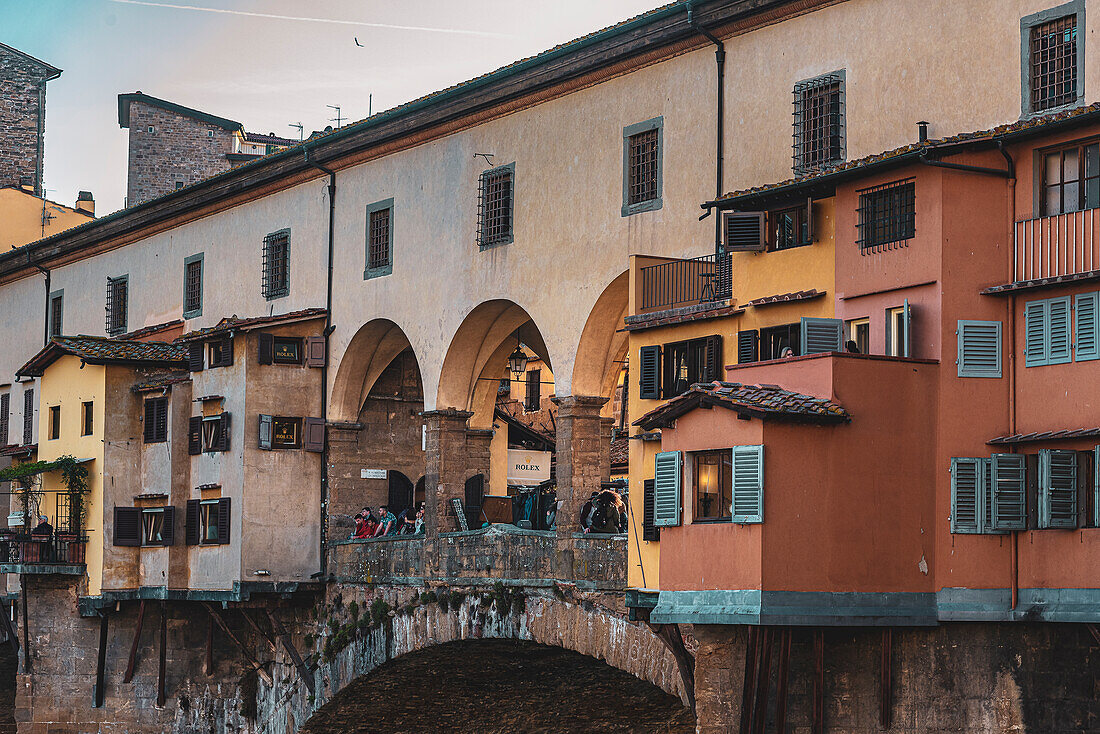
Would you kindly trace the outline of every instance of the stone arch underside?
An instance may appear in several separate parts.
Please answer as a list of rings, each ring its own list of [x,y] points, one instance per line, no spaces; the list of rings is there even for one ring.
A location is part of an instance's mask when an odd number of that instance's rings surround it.
[[[474,413],[469,422],[472,428],[491,428],[498,385],[507,364],[508,357],[516,347],[518,339],[554,369],[542,333],[526,310],[509,300],[494,300],[481,303],[467,315],[452,339],[442,366],[436,403],[437,408],[464,410]]]
[[[258,734],[284,734],[298,730],[314,713],[354,680],[368,674],[386,662],[417,650],[457,640],[484,639],[514,639],[565,648],[604,662],[652,684],[688,704],[675,659],[658,637],[641,623],[633,623],[599,605],[581,601],[562,601],[549,596],[528,595],[520,612],[513,607],[498,615],[494,604],[482,605],[480,594],[467,594],[458,608],[445,608],[433,602],[417,606],[411,612],[394,616],[390,625],[375,629],[351,643],[315,671],[315,693],[312,697],[291,666],[275,666],[275,688],[260,683],[257,728]]]
[[[622,330],[628,309],[629,272],[623,272],[608,285],[595,302],[583,329],[576,352],[571,383],[573,394],[609,398],[603,409],[604,414],[609,414],[612,407],[611,398],[614,394],[623,362],[627,354],[627,333]]]
[[[330,420],[351,422],[355,421],[363,405],[379,377],[402,352],[412,349],[409,339],[401,328],[394,322],[380,317],[364,324],[353,337],[341,358],[333,384],[330,411]]]

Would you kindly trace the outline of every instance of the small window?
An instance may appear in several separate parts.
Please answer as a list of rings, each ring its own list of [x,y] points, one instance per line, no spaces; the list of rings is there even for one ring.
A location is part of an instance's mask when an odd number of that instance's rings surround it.
[[[228,497],[218,499],[188,500],[186,506],[185,529],[186,545],[226,544],[230,542],[230,511],[231,501]],[[170,528],[171,522],[170,518],[166,518],[166,527]]]
[[[707,383],[720,379],[723,370],[721,337],[716,335],[687,341],[665,344],[662,349],[663,367],[663,374],[661,382],[664,388],[663,397],[667,399],[680,395],[697,383]]]
[[[143,442],[147,444],[152,443],[158,443],[167,441],[168,407],[168,396],[146,398],[144,404]]]
[[[233,339],[229,336],[209,341],[209,365],[211,368],[229,366],[233,365]]]
[[[808,173],[843,161],[845,156],[844,91],[844,72],[840,71],[798,83],[794,88],[794,154],[793,169],[796,174]]]
[[[207,131],[207,135],[209,138],[213,138],[214,136],[214,132],[213,130],[209,130]]]
[[[23,426],[23,445],[29,445],[33,443],[34,404],[34,391],[32,387],[24,391]]]
[[[500,244],[506,244],[513,241],[514,186],[514,163],[485,171],[480,175],[479,184],[478,223],[478,245],[483,248]]]
[[[165,515],[164,508],[151,508],[142,510],[142,545],[147,546],[160,546],[164,545],[164,537]]]
[[[0,446],[4,446],[8,444],[10,432],[10,392],[5,392],[0,395]]]
[[[623,132],[623,193],[622,216],[626,216],[639,212],[660,209],[662,205],[662,170],[663,118],[659,117],[626,127]]]
[[[50,294],[50,321],[49,330],[51,337],[63,335],[63,289]]]
[[[367,207],[367,266],[363,278],[372,278],[390,274],[392,270],[393,218],[393,199],[388,199]]]
[[[301,418],[277,417],[272,417],[272,448],[301,448],[301,432],[302,422]]]
[[[886,323],[887,329],[886,356],[905,356],[905,311],[903,307],[886,308]]]
[[[768,241],[770,250],[784,250],[811,244],[807,222],[807,207],[799,206],[769,213],[767,218],[769,231]]]
[[[224,451],[228,448],[228,424],[226,413],[215,416],[203,416],[201,427],[202,453]]]
[[[760,329],[760,360],[772,360],[801,355],[801,322],[776,326]]]
[[[181,180],[176,180],[175,185],[175,190],[180,190],[185,187],[185,182]]]
[[[81,436],[92,436],[94,424],[94,403],[91,401],[86,401],[82,403],[82,425]]]
[[[1030,91],[1030,108],[1032,112],[1039,112],[1075,103],[1079,96],[1078,65],[1080,49],[1078,43],[1078,15],[1071,14],[1031,25],[1028,18],[1023,21],[1028,37],[1028,84]],[[1029,18],[1041,18],[1044,14],[1040,13]]]
[[[219,544],[219,530],[220,500],[204,500],[200,502],[199,521],[200,544]]]
[[[540,410],[541,404],[541,370],[529,370],[526,374],[526,391],[524,407],[524,411],[531,412]]]
[[[1100,207],[1100,142],[1093,141],[1042,153],[1042,214],[1048,216]]]
[[[125,332],[127,328],[128,304],[128,274],[114,278],[107,278],[106,307],[106,331],[109,336],[115,336]]]
[[[262,292],[264,297],[269,300],[286,296],[289,292],[289,262],[290,230],[286,229],[268,235],[264,238],[263,247],[263,265]]]
[[[301,338],[289,337],[274,337],[272,340],[272,361],[276,364],[283,364],[298,365],[302,364],[302,349],[303,341]]]
[[[1031,367],[1067,363],[1071,361],[1071,302],[1069,296],[1025,302],[1024,307],[1025,327],[1024,354],[1026,367]]]
[[[708,520],[729,519],[732,499],[732,454],[729,450],[700,452],[692,454],[692,484],[694,500],[693,521]]]
[[[147,127],[147,132],[151,134],[156,132],[155,131],[155,127],[151,125]]]
[[[876,253],[902,246],[915,235],[915,183],[911,180],[905,180],[859,191],[859,202],[857,232],[861,254]]]
[[[857,352],[861,354],[870,354],[869,341],[870,322],[868,318],[863,318],[846,321],[847,327],[848,339],[856,345]]]
[[[184,289],[183,318],[188,319],[201,316],[202,310],[203,280],[203,254],[196,254],[185,259],[184,268]]]
[[[957,365],[959,377],[999,378],[1002,376],[1001,363],[1002,324],[998,321],[975,321],[959,320],[957,328]]]
[[[61,406],[51,406],[49,409],[49,437],[52,441],[58,439],[60,434]]]

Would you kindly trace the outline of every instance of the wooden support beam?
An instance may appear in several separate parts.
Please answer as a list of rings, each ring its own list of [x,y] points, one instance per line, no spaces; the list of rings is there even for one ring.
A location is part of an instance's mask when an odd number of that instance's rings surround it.
[[[4,618],[5,630],[14,655],[18,661],[20,649],[20,645],[18,641],[18,635],[12,622],[12,616],[16,614],[16,606],[14,601],[11,606],[5,609],[3,614]]]
[[[206,675],[212,675],[214,666],[213,661],[214,618],[211,615],[208,620],[208,625],[206,647],[206,654],[204,671]]]
[[[1094,623],[1088,623],[1087,626],[1090,632],[1096,641],[1099,646],[1100,644],[1100,628]]]
[[[695,657],[688,652],[678,625],[674,624],[662,624],[656,625],[647,622],[647,626],[662,642],[674,656],[687,698],[689,707],[694,714],[696,710],[694,670],[695,664]]]
[[[885,729],[890,728],[891,718],[892,686],[892,628],[884,627],[882,631],[880,666],[880,726]]]
[[[271,649],[272,655],[276,655],[278,650],[276,643],[258,624],[251,616],[246,609],[241,609],[240,612],[250,627],[263,639],[267,642]]]
[[[776,726],[776,731],[780,734],[786,734],[787,704],[791,639],[791,628],[787,627],[782,630],[780,643],[779,662],[777,673]]]
[[[100,618],[100,631],[96,671],[96,679],[93,692],[93,706],[96,708],[102,708],[104,704],[105,694],[105,675],[106,653],[108,634],[108,613],[101,611]]]
[[[236,645],[247,662],[268,685],[273,685],[273,680],[271,676],[251,654],[243,643],[232,631],[221,617],[219,611],[212,605],[208,602],[204,602],[204,606],[215,622],[222,631]]]
[[[127,667],[125,673],[123,682],[128,683],[132,681],[136,666],[137,654],[140,637],[142,632],[146,606],[146,600],[141,600],[139,608],[139,614],[132,643],[129,654]]]
[[[763,643],[761,647],[760,666],[757,677],[757,690],[753,711],[752,730],[753,734],[764,734],[768,696],[770,688],[770,662],[773,644],[774,632],[773,627],[763,627]]]
[[[824,704],[823,700],[824,688],[824,646],[823,631],[820,627],[814,630],[814,669],[813,692],[813,723],[812,734],[824,734]]]
[[[747,629],[747,636],[741,712],[739,732],[750,732],[751,712],[755,698],[757,662],[757,652],[759,628],[750,624]]]
[[[166,674],[167,621],[167,605],[163,600],[160,604],[160,634],[158,679],[157,690],[157,706],[163,708],[166,700],[165,682]]]
[[[20,574],[20,582],[22,602],[23,632],[24,642],[23,649],[24,653],[23,658],[23,672],[26,674],[32,674],[32,660],[29,642],[28,603],[28,596],[26,578],[26,574]]]
[[[293,644],[292,639],[269,608],[267,614],[274,633],[279,639],[294,663],[300,677],[312,696],[315,692],[314,677]]]

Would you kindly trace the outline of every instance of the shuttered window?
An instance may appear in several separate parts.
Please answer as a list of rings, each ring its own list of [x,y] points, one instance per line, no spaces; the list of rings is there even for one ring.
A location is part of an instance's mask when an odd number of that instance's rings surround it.
[[[1092,507],[1092,517],[1091,519],[1093,527],[1100,527],[1100,444],[1093,449],[1093,456],[1092,467],[1093,479],[1092,494],[1093,498]]]
[[[738,364],[742,364],[754,362],[759,359],[759,334],[757,330],[743,330],[738,332],[738,347],[737,358]]]
[[[1001,531],[1026,529],[1026,464],[1024,455],[1014,454],[996,454],[991,457],[992,504],[991,509],[992,529]]]
[[[764,448],[760,445],[732,447],[733,464],[732,468],[733,480],[731,514],[733,523],[762,523],[763,495]]]
[[[63,317],[64,295],[63,289],[50,294],[49,332],[51,337],[56,336],[61,336],[63,333]]]
[[[189,500],[186,507],[185,530],[185,542],[189,545],[226,544],[230,543],[231,513],[231,498],[221,498],[208,500]]]
[[[659,400],[660,382],[660,346],[641,346],[639,353],[639,399]]]
[[[959,377],[1000,378],[1002,373],[1001,366],[1001,353],[1002,325],[1000,321],[977,321],[959,320],[957,328],[957,373]]]
[[[144,406],[143,442],[147,444],[167,441],[167,426],[168,406],[169,402],[167,397],[154,397],[145,399]]]
[[[188,370],[194,372],[203,370],[205,365],[205,344],[201,341],[193,341],[188,343]]]
[[[9,440],[10,404],[10,393],[6,392],[0,395],[0,446],[7,445]]]
[[[1074,303],[1074,323],[1075,327],[1074,342],[1074,356],[1076,361],[1086,361],[1100,358],[1100,339],[1098,339],[1098,306],[1100,306],[1100,293],[1094,292],[1076,295]]]
[[[974,534],[982,532],[984,509],[983,489],[985,474],[985,460],[981,458],[957,458],[951,458],[951,532],[958,534]]]
[[[135,547],[142,545],[142,517],[141,508],[131,507],[119,507],[115,506],[113,516],[113,542],[114,546]]]
[[[654,507],[655,481],[652,479],[647,479],[643,481],[643,510],[642,537],[643,541],[659,541],[660,537],[660,529],[654,525]]]
[[[190,418],[188,436],[188,448],[190,456],[208,452],[228,451],[230,446],[230,413],[222,413],[216,416],[195,416]]]
[[[676,397],[689,389],[693,384],[708,383],[722,379],[724,371],[722,355],[722,340],[720,334],[707,337],[666,344],[661,349],[663,375],[661,381],[664,398]]]
[[[844,322],[840,319],[801,317],[801,340],[802,354],[806,355],[830,352],[844,352]]]
[[[174,544],[174,507],[169,506],[156,508],[146,508],[141,510],[141,546],[170,546]]]
[[[763,252],[766,248],[767,233],[766,228],[766,212],[729,212],[723,214],[722,227],[726,252]]]
[[[1040,528],[1076,528],[1078,521],[1077,455],[1075,451],[1040,449],[1039,454],[1039,515],[1038,524]]]
[[[529,370],[526,374],[526,390],[524,406],[524,410],[528,412],[538,411],[541,407],[541,370]]]
[[[221,338],[213,340],[209,342],[209,366],[212,368],[216,367],[231,366],[233,363],[233,339],[230,335]]]
[[[23,394],[24,396],[23,421],[23,445],[33,444],[34,403],[34,389],[26,389]]]
[[[1025,323],[1025,367],[1066,363],[1070,361],[1070,297],[1055,298],[1028,302],[1024,305]],[[1095,334],[1095,307],[1092,320],[1093,331]]]
[[[680,452],[662,452],[655,455],[654,470],[654,525],[658,527],[677,526],[681,521],[681,486],[682,458]]]

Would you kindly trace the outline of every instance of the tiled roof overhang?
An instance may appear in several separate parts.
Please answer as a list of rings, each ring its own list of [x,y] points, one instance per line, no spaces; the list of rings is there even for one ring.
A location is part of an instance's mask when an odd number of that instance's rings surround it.
[[[813,289],[802,291],[763,297],[747,302],[744,306],[759,307],[792,302],[796,302],[816,299],[824,296],[826,292]]]
[[[1080,273],[1013,282],[987,288],[980,293],[983,295],[1007,296],[1019,293],[1078,283],[1100,281],[1100,270],[1094,270]]]
[[[229,317],[224,318],[214,326],[186,333],[176,339],[174,343],[184,343],[220,335],[232,330],[247,331],[271,326],[282,325],[323,318],[326,314],[326,308],[309,308],[278,315],[246,318]]]
[[[832,425],[850,421],[850,416],[843,407],[826,399],[793,392],[771,385],[746,385],[739,383],[713,382],[715,383],[692,385],[688,391],[644,415],[632,424],[647,430],[668,427],[673,420],[697,408],[723,407],[732,410],[745,417],[806,423]]]
[[[30,360],[16,371],[16,376],[40,377],[47,367],[64,355],[78,356],[84,363],[101,365],[106,364],[135,364],[172,367],[186,367],[186,350],[182,347],[161,342],[125,341],[103,337],[79,336],[56,336]]]
[[[989,440],[986,444],[993,445],[1009,445],[1025,443],[1053,441],[1100,437],[1100,427],[1092,428],[1069,429],[1054,431],[1035,432],[1023,434],[1015,434],[997,437]]]

